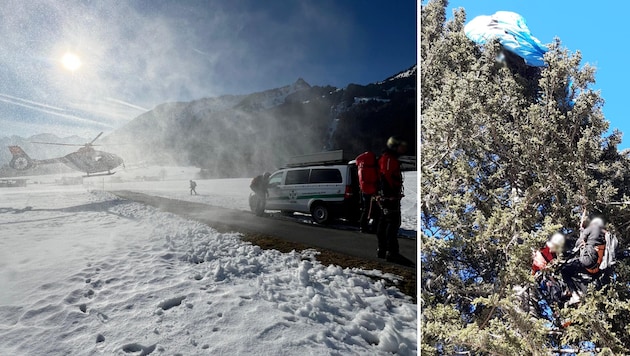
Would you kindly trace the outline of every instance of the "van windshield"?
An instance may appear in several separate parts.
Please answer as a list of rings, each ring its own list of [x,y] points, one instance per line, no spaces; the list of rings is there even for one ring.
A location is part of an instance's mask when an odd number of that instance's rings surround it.
[[[281,184],[282,180],[282,176],[283,172],[279,172],[274,174],[269,178],[269,182],[268,185],[271,186],[276,186]]]

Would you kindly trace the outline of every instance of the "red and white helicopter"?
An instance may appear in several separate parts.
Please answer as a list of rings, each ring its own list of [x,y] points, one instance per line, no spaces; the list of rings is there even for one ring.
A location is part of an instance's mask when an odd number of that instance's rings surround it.
[[[102,151],[98,151],[93,148],[93,143],[104,133],[102,132],[90,142],[83,145],[45,142],[34,142],[32,143],[68,146],[82,146],[78,151],[66,155],[62,157],[39,160],[30,158],[20,146],[8,146],[13,157],[9,164],[13,168],[20,171],[28,170],[40,165],[62,163],[73,169],[84,172],[89,176],[111,175],[114,174],[111,170],[121,165],[124,165],[123,160],[115,154]]]

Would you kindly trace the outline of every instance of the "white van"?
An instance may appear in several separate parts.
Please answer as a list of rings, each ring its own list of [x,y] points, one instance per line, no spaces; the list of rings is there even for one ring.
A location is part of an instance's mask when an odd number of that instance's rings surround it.
[[[320,165],[293,167],[281,169],[273,173],[269,179],[268,189],[269,195],[267,199],[265,209],[272,210],[279,210],[285,213],[301,212],[311,214],[315,222],[325,224],[335,218],[344,218],[351,221],[357,221],[360,213],[359,202],[359,191],[356,164],[336,164],[334,165]]]

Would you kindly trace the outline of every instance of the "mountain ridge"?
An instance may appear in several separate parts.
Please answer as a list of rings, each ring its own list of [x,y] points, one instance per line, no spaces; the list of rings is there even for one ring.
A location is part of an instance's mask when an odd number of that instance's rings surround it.
[[[410,141],[410,153],[415,156],[417,127],[416,112],[416,82],[417,64],[409,68],[387,78],[383,81],[366,85],[350,84],[344,88],[329,86],[312,86],[301,78],[292,84],[247,95],[227,96],[200,99],[185,103],[161,105],[131,121],[103,140],[119,142],[135,141],[137,150],[118,153],[128,161],[135,161],[190,165],[195,165],[207,172],[209,177],[225,177],[246,176],[275,169],[285,164],[290,156],[343,148],[352,155],[368,150],[381,151],[388,136],[398,134]]]
[[[290,156],[329,150],[342,149],[352,154],[358,154],[366,150],[380,151],[390,135],[401,135],[410,142],[410,154],[415,155],[417,124],[416,116],[417,86],[416,81],[417,63],[409,68],[378,82],[365,85],[349,84],[343,88],[328,86],[312,86],[302,78],[284,86],[244,95],[227,95],[198,99],[186,102],[171,102],[163,103],[138,116],[99,141],[110,151],[123,157],[126,163],[141,162],[145,163],[191,165],[199,167],[210,177],[228,177],[247,176],[282,166]],[[127,143],[127,146],[106,146],[113,143]],[[0,154],[0,164],[9,161]],[[82,139],[79,143],[89,142]]]

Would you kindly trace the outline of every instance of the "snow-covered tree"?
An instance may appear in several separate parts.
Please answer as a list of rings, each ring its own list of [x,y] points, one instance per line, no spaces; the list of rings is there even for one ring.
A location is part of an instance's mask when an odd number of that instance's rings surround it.
[[[447,0],[435,0],[423,5],[421,12],[421,82],[422,226],[422,352],[442,354],[469,351],[475,354],[546,354],[552,349],[544,322],[530,318],[515,307],[513,287],[531,283],[531,255],[555,231],[577,233],[583,211],[604,216],[619,238],[622,248],[629,239],[630,208],[624,204],[630,194],[630,163],[626,156],[616,150],[622,135],[617,131],[607,134],[609,126],[602,113],[603,98],[591,87],[595,80],[595,68],[581,63],[581,54],[564,49],[558,39],[549,45],[544,68],[532,68],[505,52],[496,40],[481,48],[466,37],[463,30],[466,17],[463,9],[455,11],[452,19],[446,21]],[[562,345],[576,345],[583,341],[592,341],[599,349],[630,353],[629,318],[629,269],[623,260],[617,266],[617,278],[610,288],[591,292],[577,308],[563,309],[564,317],[572,322],[562,335]]]

